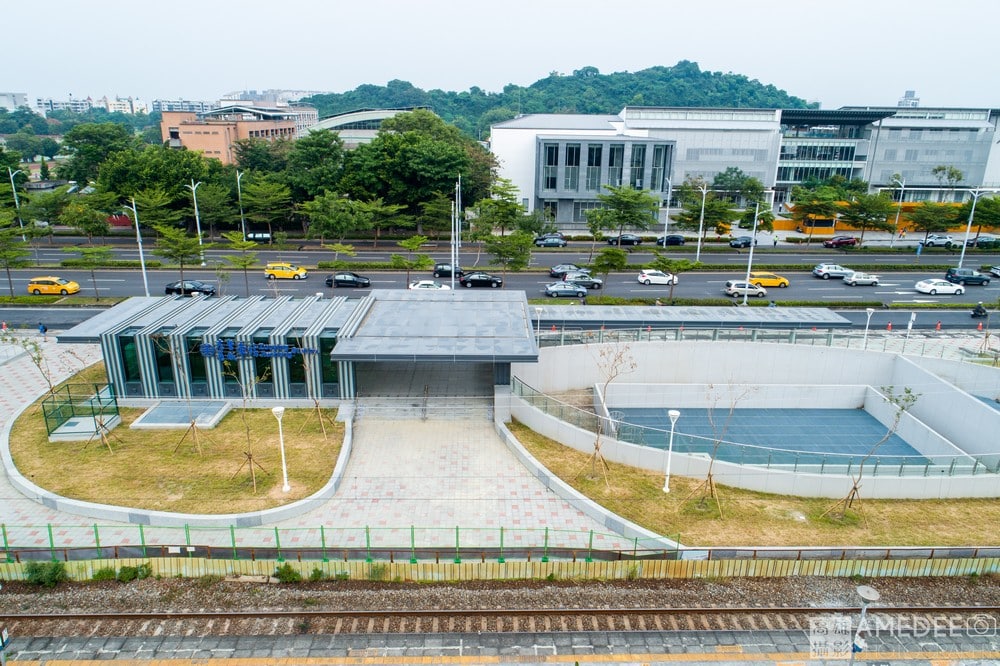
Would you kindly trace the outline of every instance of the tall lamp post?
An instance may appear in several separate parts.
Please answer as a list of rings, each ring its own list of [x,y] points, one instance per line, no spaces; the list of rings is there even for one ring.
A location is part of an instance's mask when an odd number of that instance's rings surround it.
[[[759,214],[759,198],[755,204],[755,212],[752,230],[751,241],[748,256],[748,261],[745,281],[749,286],[754,250],[756,243],[756,237]],[[743,301],[743,305],[747,305],[748,291],[744,289]],[[770,192],[773,197],[774,190],[765,190],[765,193]],[[774,207],[772,202],[771,206]]]
[[[131,205],[133,213],[133,217],[136,229],[136,233],[144,290],[145,296],[148,297],[150,296],[143,248],[141,235],[139,225],[139,221],[134,196],[131,200]]]
[[[240,182],[242,177],[245,173],[237,170],[237,177],[236,179],[237,183],[238,199],[241,223],[241,229],[245,240],[247,239],[246,230],[244,210],[242,205],[241,186]]]
[[[875,311],[874,308],[866,308],[866,315],[867,315],[863,341],[863,348],[867,350],[867,344],[869,328],[871,319]]]
[[[23,174],[23,170],[13,170],[8,166],[8,170],[17,217],[22,233],[22,241],[26,243],[26,236],[24,233],[24,225],[20,214],[19,203],[14,177],[18,174]]]
[[[196,223],[196,229],[199,245],[200,249],[204,244],[203,243],[197,199],[196,192],[197,188],[203,183],[200,181],[196,183],[193,178],[190,185],[185,184],[185,187],[191,190],[193,198],[193,204]],[[206,266],[203,249],[200,253],[200,264],[202,267]]]
[[[980,196],[988,192],[995,192],[995,190],[985,190],[981,188],[977,188],[969,191],[973,198],[973,202],[968,220],[964,241],[958,263],[958,268],[962,267],[966,250],[968,244],[974,217],[976,205]]]
[[[671,426],[670,431],[665,470],[665,479],[663,489],[663,493],[669,493],[669,484],[671,469],[672,448],[674,438],[675,426],[680,414],[679,410],[673,409],[668,411]]]
[[[898,183],[900,186],[899,199],[895,218],[894,231],[890,241],[890,248],[894,247],[894,242],[898,234],[899,221],[905,189],[905,178],[897,178],[893,177],[890,182]]]
[[[702,241],[704,221],[705,204],[708,188],[704,183],[699,189],[702,191],[701,204],[701,210],[699,219],[698,236],[696,252],[696,262],[700,261],[700,253],[702,245]]]
[[[279,442],[281,458],[283,481],[282,492],[290,492],[290,486],[288,480],[287,468],[284,445],[282,423],[282,419],[285,409],[283,406],[277,406],[272,408],[272,412],[277,419],[279,430]]]
[[[666,179],[668,186],[668,191],[666,201],[666,212],[664,226],[664,243],[663,247],[666,248],[666,237],[668,233],[670,217],[670,207],[672,196],[672,180],[668,176]]]

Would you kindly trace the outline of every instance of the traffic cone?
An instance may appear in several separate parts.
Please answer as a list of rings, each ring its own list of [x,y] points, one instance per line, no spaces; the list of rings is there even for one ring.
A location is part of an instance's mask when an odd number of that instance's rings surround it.
[[[940,320],[938,320],[936,324],[935,329],[936,331],[940,331],[942,327],[942,324]]]
[[[556,325],[553,324],[551,328],[552,333],[557,331],[557,329]]]
[[[890,321],[887,325],[886,330],[891,332],[892,330],[892,324]]]
[[[977,331],[982,331],[983,329],[983,323],[981,322],[979,322],[977,326]]]

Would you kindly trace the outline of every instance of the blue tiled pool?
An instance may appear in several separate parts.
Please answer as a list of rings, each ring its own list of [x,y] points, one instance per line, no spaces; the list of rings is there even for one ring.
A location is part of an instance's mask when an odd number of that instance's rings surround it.
[[[717,453],[718,459],[749,464],[811,464],[847,462],[847,457],[853,457],[855,464],[885,436],[888,428],[862,409],[735,409],[730,416],[728,408],[714,410],[686,408],[682,410],[675,429],[674,451],[710,454],[717,440],[724,440]],[[620,429],[619,439],[658,448],[666,448],[670,427],[667,409],[657,408],[614,409],[625,425]],[[927,460],[895,433],[876,450],[876,457],[911,464],[925,464]]]

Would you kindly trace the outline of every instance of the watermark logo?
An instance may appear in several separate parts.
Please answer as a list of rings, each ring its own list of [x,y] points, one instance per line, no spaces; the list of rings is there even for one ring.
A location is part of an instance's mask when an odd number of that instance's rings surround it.
[[[863,626],[855,628],[851,617],[846,615],[834,615],[810,619],[809,641],[810,645],[810,659],[849,659],[852,653],[867,651],[869,642],[874,639],[891,637],[905,639],[932,640],[939,638],[972,637],[997,637],[997,615],[982,613],[970,616],[958,614],[927,615],[923,614],[896,614],[878,613],[866,615]]]

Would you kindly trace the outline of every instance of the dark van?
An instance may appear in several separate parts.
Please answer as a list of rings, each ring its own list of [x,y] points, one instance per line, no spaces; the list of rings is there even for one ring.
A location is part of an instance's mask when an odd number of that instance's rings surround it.
[[[977,284],[986,286],[990,283],[990,276],[969,268],[949,268],[944,278],[950,282],[962,285],[972,285]]]

